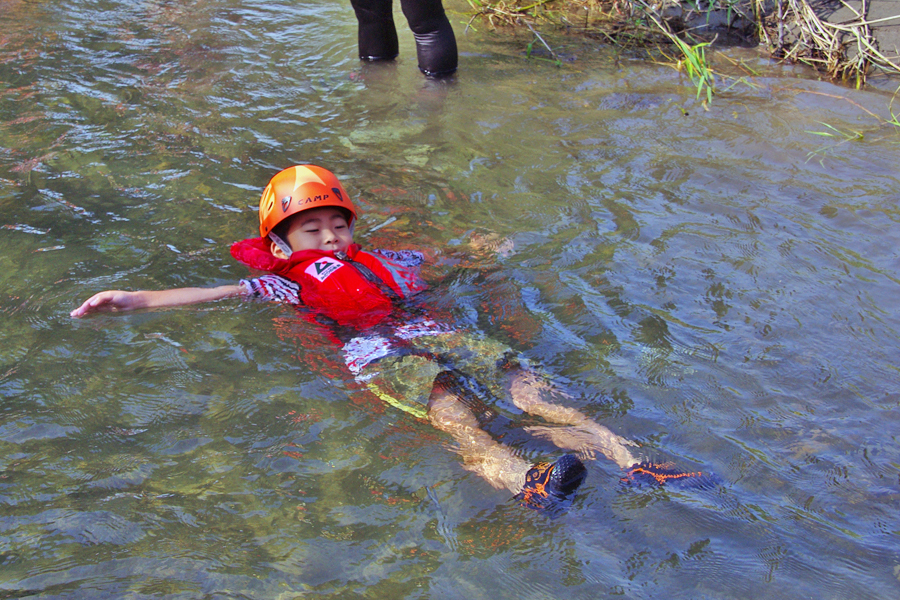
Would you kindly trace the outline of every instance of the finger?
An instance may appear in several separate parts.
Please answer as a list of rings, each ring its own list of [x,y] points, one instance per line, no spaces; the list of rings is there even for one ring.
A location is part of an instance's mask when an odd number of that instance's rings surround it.
[[[88,299],[80,306],[72,311],[71,311],[70,316],[77,318],[81,317],[100,307],[108,301],[105,297],[105,293],[101,294],[96,294]]]

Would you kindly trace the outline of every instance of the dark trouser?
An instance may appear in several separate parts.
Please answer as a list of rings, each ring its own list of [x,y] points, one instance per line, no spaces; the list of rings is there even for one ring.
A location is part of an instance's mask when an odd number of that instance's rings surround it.
[[[419,69],[427,75],[437,77],[451,74],[457,69],[458,59],[455,36],[440,0],[401,0],[401,7],[416,41]],[[398,55],[398,39],[392,15],[392,0],[350,0],[359,23],[358,35],[359,55],[362,60],[391,60]]]

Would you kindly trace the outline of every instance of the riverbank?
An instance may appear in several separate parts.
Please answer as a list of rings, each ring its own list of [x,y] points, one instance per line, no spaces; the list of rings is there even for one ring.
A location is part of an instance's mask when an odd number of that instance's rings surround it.
[[[763,45],[773,58],[808,64],[834,79],[862,87],[871,76],[900,77],[900,0],[536,0],[467,0],[471,9],[469,23],[474,26],[514,26],[531,28],[539,38],[539,27],[552,26],[576,33],[600,38],[622,47],[656,47],[673,46],[687,67],[702,68],[706,57],[700,54],[708,44],[756,46]]]

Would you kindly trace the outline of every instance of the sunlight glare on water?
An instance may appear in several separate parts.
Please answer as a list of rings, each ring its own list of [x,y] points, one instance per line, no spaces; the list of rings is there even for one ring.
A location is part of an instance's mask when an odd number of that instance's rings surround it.
[[[686,79],[670,68],[571,37],[551,39],[567,59],[561,67],[525,57],[525,34],[464,30],[461,11],[451,15],[461,49],[460,72],[452,81],[425,81],[416,69],[414,44],[398,8],[402,56],[393,64],[361,64],[356,57],[356,24],[349,3],[10,1],[0,3],[0,316],[0,566],[0,590],[9,597],[252,598],[338,597],[405,598],[889,598],[900,588],[898,485],[898,222],[900,131],[890,121],[890,93],[842,88],[799,68],[771,65],[752,50],[728,50],[727,55],[753,72],[721,64],[743,80],[703,109]],[[337,172],[362,211],[356,239],[368,247],[412,248],[427,253],[432,302],[470,326],[513,346],[565,386],[569,403],[637,444],[640,457],[715,474],[706,489],[627,486],[617,465],[598,458],[569,512],[555,520],[529,510],[466,470],[449,437],[358,388],[343,368],[339,349],[286,306],[231,300],[187,308],[70,319],[68,312],[97,290],[229,284],[249,274],[228,255],[229,243],[255,234],[258,194],[275,170],[306,161]],[[553,458],[547,445],[510,431],[510,439],[529,461]]]

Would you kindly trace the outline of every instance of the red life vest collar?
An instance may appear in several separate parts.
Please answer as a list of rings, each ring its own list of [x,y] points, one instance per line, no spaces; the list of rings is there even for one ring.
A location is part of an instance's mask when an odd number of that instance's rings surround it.
[[[271,241],[265,237],[255,237],[236,242],[231,246],[231,254],[238,261],[252,268],[287,277],[292,269],[298,265],[322,257],[328,257],[335,258],[334,252],[318,250],[304,250],[296,251],[287,259],[278,258],[271,253]],[[361,245],[353,244],[346,249],[346,255],[352,261],[361,250]]]

